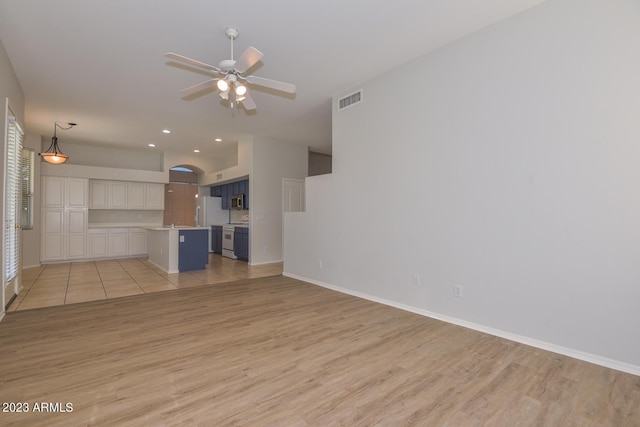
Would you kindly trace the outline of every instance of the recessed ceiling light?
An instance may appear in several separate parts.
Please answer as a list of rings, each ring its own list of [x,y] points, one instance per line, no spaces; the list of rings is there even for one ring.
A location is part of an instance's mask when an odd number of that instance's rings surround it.
[[[223,140],[220,138],[215,138],[214,142],[215,141],[216,142],[220,142]]]
[[[197,149],[196,149],[192,151],[194,151],[194,153],[198,153],[201,151]]]
[[[149,143],[148,146],[151,147],[156,147],[156,145],[152,143]]]
[[[162,132],[166,134],[170,134],[172,132],[168,129],[163,129]]]

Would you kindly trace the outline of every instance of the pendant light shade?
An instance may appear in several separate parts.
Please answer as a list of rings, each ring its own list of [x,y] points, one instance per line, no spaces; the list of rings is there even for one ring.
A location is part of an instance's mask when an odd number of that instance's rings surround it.
[[[38,154],[47,162],[53,164],[63,164],[68,160],[69,156],[63,153],[62,152],[58,145],[58,139],[56,135],[57,128],[64,130],[70,129],[74,126],[76,126],[76,123],[68,123],[68,127],[64,128],[60,126],[56,121],[54,124],[54,135],[50,146],[46,151]]]

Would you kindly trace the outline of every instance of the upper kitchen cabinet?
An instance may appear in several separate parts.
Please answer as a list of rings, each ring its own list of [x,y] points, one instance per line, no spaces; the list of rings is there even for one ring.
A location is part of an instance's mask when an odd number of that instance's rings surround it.
[[[45,176],[42,181],[43,189],[42,204],[41,208],[86,208],[88,205],[88,180],[84,178],[70,178],[50,176]]]
[[[146,190],[145,195],[145,209],[154,210],[164,210],[164,184],[146,183],[145,186]]]
[[[164,184],[119,181],[91,180],[89,186],[90,201],[89,206],[90,209],[109,209],[132,210],[164,210]]]
[[[249,209],[249,179],[237,182],[211,187],[211,196],[222,197],[222,209],[231,209],[231,197],[240,194],[244,194],[244,209]]]
[[[140,210],[145,209],[145,203],[146,187],[145,183],[126,183],[127,191],[126,189],[127,199],[127,209],[133,209]]]

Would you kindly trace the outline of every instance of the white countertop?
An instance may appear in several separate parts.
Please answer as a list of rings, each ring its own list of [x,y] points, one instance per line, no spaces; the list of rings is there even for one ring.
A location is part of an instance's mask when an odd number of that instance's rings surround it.
[[[141,228],[158,227],[162,226],[158,224],[138,223],[91,223],[87,225],[89,229],[110,228]]]
[[[172,228],[173,227],[167,226],[153,226],[149,227],[142,227],[148,230],[155,231],[160,231],[181,230],[209,230],[209,227],[184,226],[176,226]]]

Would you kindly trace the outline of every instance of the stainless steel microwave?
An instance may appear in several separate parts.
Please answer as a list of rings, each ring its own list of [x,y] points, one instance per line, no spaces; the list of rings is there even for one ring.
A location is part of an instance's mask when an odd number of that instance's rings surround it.
[[[240,210],[244,209],[244,194],[240,194],[236,195],[231,196],[231,209],[236,209]]]

